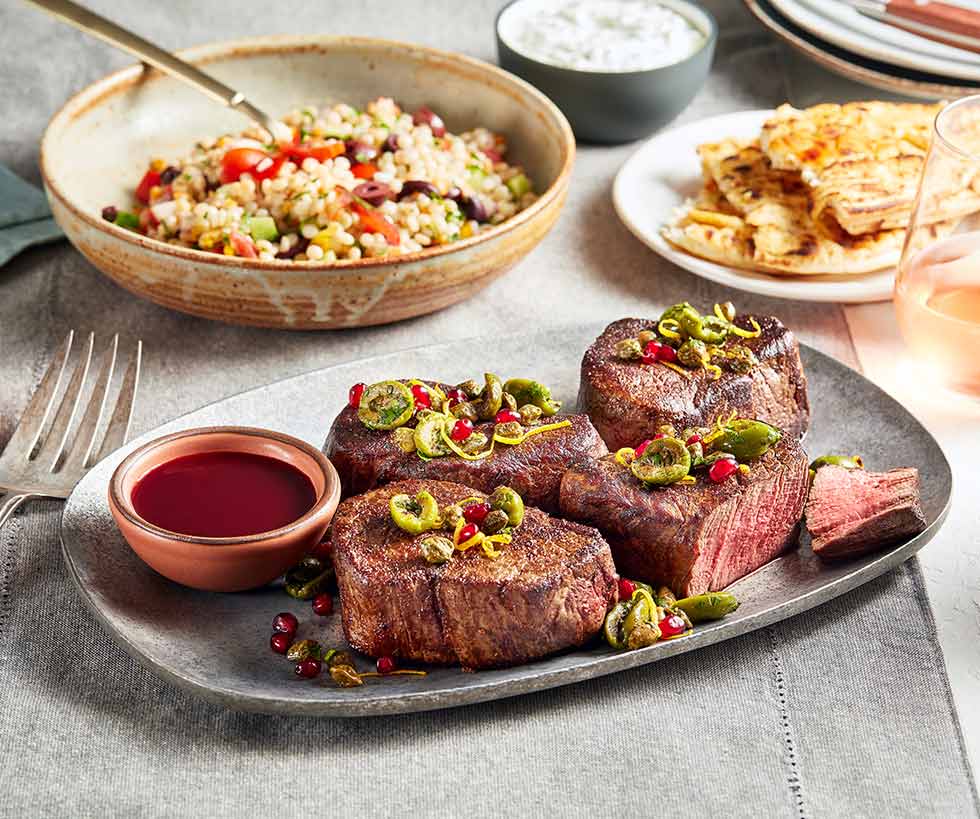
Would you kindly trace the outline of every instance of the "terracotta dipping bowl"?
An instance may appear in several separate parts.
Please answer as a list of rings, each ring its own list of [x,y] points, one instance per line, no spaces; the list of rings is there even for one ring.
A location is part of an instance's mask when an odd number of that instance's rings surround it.
[[[353,37],[269,37],[197,47],[179,53],[242,92],[275,117],[301,105],[344,101],[359,105],[379,96],[391,96],[409,111],[425,104],[441,115],[453,133],[481,125],[507,136],[510,160],[524,166],[541,197],[530,207],[505,222],[467,239],[405,256],[335,263],[268,261],[228,257],[151,240],[101,219],[104,205],[127,206],[151,157],[184,157],[198,140],[248,127],[247,119],[155,70],[136,65],[103,78],[71,99],[51,120],[41,144],[41,168],[54,217],[75,246],[99,269],[126,289],[169,308],[226,322],[292,329],[323,329],[381,324],[432,312],[469,297],[513,266],[537,245],[556,221],[566,197],[576,144],[564,115],[542,94],[520,79],[492,65],[456,54],[399,42]]]
[[[243,427],[212,427],[182,431],[153,440],[132,452],[116,469],[110,481],[108,499],[111,512],[125,539],[142,560],[162,575],[180,584],[207,591],[234,592],[262,586],[280,576],[321,540],[335,513],[340,498],[340,482],[334,466],[318,449],[296,438],[272,431]],[[198,537],[172,532],[149,523],[135,512],[131,498],[137,481],[157,466],[178,457],[212,451],[241,451],[279,459],[302,471],[313,484],[317,498],[314,506],[296,521],[273,531],[247,536],[223,538]]]

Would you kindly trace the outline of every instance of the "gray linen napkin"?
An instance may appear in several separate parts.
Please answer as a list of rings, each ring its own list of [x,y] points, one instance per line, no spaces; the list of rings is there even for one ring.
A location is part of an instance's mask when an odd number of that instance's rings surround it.
[[[0,267],[27,247],[63,238],[63,233],[51,216],[44,194],[5,167],[0,164]]]

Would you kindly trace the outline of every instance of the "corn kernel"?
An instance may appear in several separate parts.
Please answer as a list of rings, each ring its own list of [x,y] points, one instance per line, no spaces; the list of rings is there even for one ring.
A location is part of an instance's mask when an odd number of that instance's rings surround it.
[[[159,173],[166,169],[167,165],[165,160],[158,158],[151,160],[150,167],[152,171]]]

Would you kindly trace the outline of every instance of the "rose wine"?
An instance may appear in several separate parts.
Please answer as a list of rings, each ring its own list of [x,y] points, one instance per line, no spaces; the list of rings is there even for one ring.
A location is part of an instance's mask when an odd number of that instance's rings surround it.
[[[896,288],[895,299],[900,329],[913,352],[935,370],[940,377],[955,389],[980,398],[980,231],[953,236],[931,245],[906,261]]]

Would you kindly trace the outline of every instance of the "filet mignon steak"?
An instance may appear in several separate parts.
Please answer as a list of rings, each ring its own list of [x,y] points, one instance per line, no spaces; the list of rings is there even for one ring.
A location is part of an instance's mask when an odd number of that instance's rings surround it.
[[[585,457],[596,457],[606,454],[608,450],[587,415],[558,415],[545,419],[549,423],[568,419],[572,426],[538,434],[515,446],[497,445],[491,457],[477,461],[469,461],[453,455],[423,460],[415,453],[407,453],[400,449],[389,432],[371,430],[361,423],[355,409],[346,406],[334,421],[324,446],[324,451],[339,472],[344,497],[355,495],[392,481],[415,478],[454,481],[488,492],[500,485],[508,485],[523,496],[525,503],[552,512],[557,512],[560,479],[569,462]],[[475,424],[475,429],[492,437],[493,422]]]
[[[398,492],[413,496],[426,488],[442,506],[481,493],[470,487],[448,482],[411,480],[393,483],[342,502],[334,518],[332,534],[333,557],[342,605],[342,620],[346,638],[354,648],[371,656],[392,656],[424,663],[460,664],[468,670],[517,664],[587,642],[602,626],[608,609],[616,603],[618,579],[608,545],[594,528],[554,518],[537,509],[526,507],[524,520],[496,559],[487,558],[478,547],[459,553],[442,565],[426,563],[419,546],[430,533],[413,536],[398,528],[391,519],[388,501]]]
[[[689,427],[708,426],[719,416],[735,411],[740,417],[758,418],[780,428],[787,437],[800,438],[809,425],[809,407],[805,378],[795,337],[776,317],[756,317],[762,331],[758,338],[737,340],[755,354],[759,364],[743,374],[726,371],[715,381],[705,369],[689,370],[689,378],[659,363],[647,365],[637,361],[623,361],[614,354],[616,343],[657,325],[654,319],[625,318],[612,323],[586,351],[581,368],[579,405],[589,416],[601,436],[611,450],[637,445],[655,434],[659,426],[670,423],[679,430]],[[748,327],[748,316],[737,316],[734,323]]]
[[[856,556],[909,538],[926,528],[926,520],[920,504],[918,471],[913,468],[900,468],[885,472],[874,472],[828,465],[817,470],[806,506],[806,524],[811,535],[813,552],[822,558],[840,558]]]
[[[670,587],[680,597],[721,589],[777,557],[796,543],[807,490],[807,457],[796,441],[786,436],[763,456],[752,462],[750,475],[738,474],[718,484],[700,476],[695,484],[646,488],[611,456],[573,466],[566,473],[561,484],[561,509],[564,516],[593,524],[607,537],[618,571],[624,576]]]

